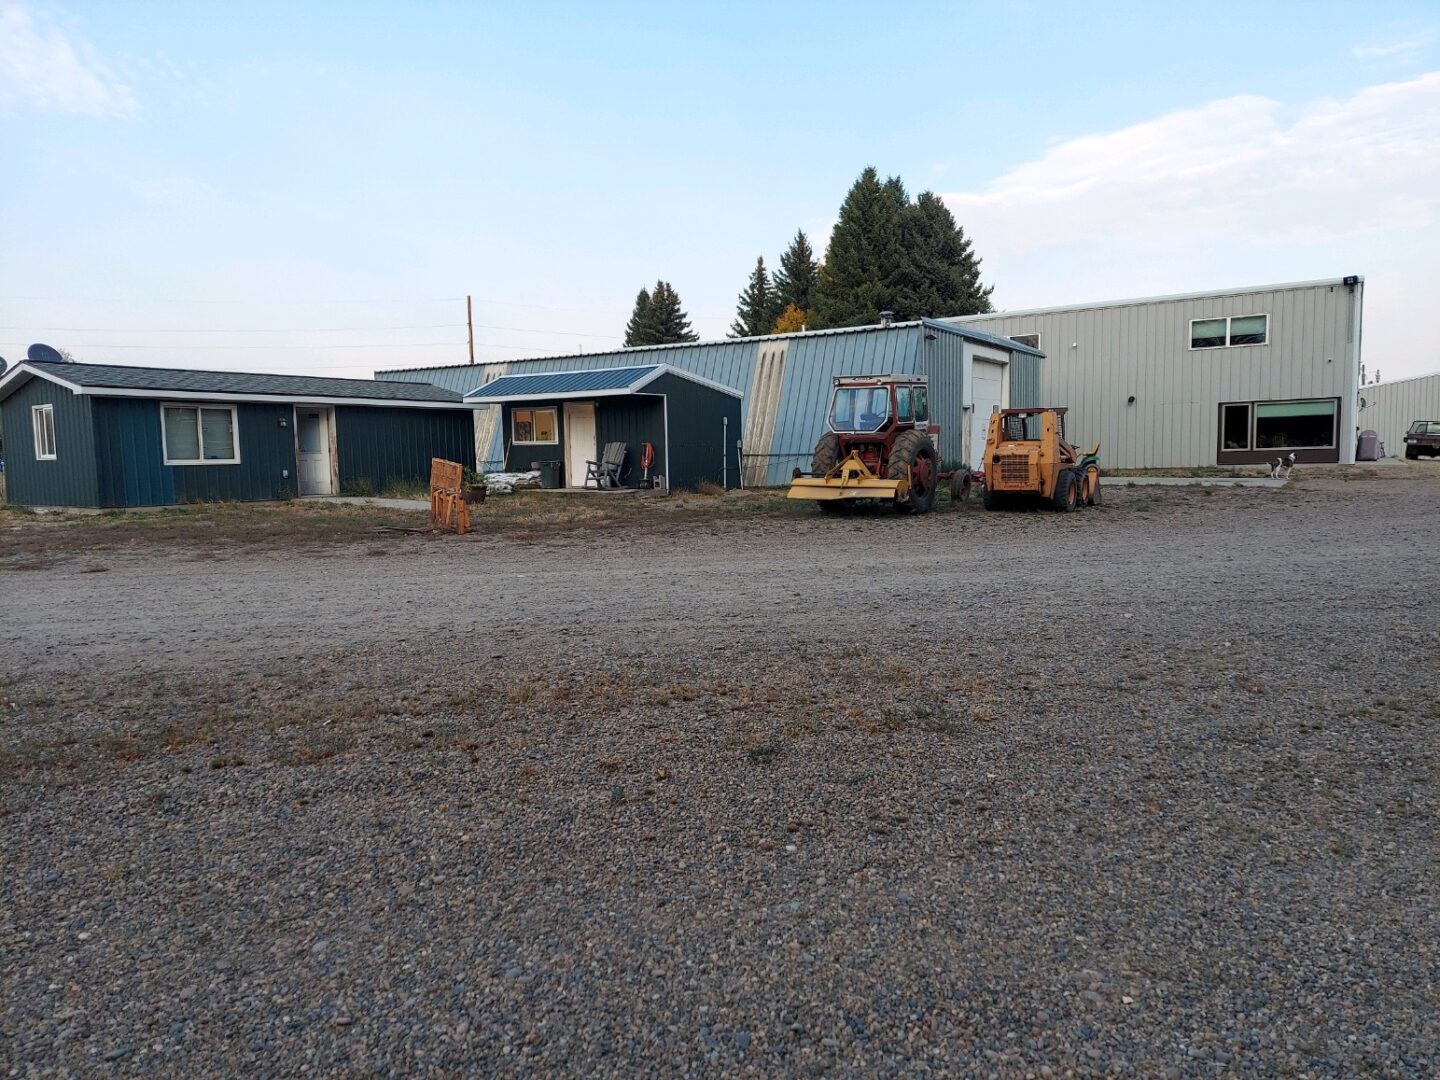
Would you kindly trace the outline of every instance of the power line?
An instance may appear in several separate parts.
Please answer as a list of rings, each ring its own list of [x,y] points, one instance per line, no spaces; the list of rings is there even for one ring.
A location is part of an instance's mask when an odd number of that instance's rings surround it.
[[[117,344],[83,343],[76,346],[82,349],[131,349],[170,350],[175,349],[200,351],[222,349],[252,351],[270,349],[313,350],[344,349],[394,349],[438,347],[461,348],[464,343],[450,342],[422,343],[344,344],[309,345],[305,344],[283,344],[243,345],[203,343],[199,344]]]
[[[355,332],[449,328],[464,327],[465,323],[447,323],[400,326],[380,326],[255,329],[232,329],[164,328],[148,329],[132,327],[67,327],[45,326],[0,326],[0,331],[26,332],[87,333],[138,333],[142,334],[163,333],[251,334]],[[559,336],[621,340],[620,336],[611,334],[543,329],[485,324],[474,324],[477,329]]]
[[[456,328],[466,325],[461,323],[397,326],[379,326],[255,329],[214,329],[182,328],[178,329],[162,328],[147,329],[132,327],[76,327],[0,326],[0,331],[56,332],[75,333],[103,332],[112,333],[205,333],[228,334],[352,332],[450,328]]]

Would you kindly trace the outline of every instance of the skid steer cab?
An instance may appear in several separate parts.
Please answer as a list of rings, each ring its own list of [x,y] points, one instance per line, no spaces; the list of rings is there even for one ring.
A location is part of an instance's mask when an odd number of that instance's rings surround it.
[[[1081,506],[1097,506],[1101,500],[1098,457],[1099,443],[1085,453],[1065,440],[1065,408],[1000,409],[990,416],[984,459],[984,507],[990,511],[1040,505],[1062,512],[1072,512]]]
[[[814,501],[826,513],[845,512],[866,501],[878,501],[912,513],[926,513],[933,507],[938,486],[948,478],[954,487],[960,481],[942,472],[934,440],[939,428],[930,422],[927,378],[916,375],[837,376],[833,381],[826,432],[816,441],[809,474],[796,470],[787,498]],[[969,495],[969,474],[964,474],[963,491]]]

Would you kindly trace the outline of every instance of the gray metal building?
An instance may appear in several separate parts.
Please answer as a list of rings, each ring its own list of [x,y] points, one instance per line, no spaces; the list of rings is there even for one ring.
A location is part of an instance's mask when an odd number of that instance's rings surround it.
[[[939,429],[938,449],[944,461],[978,462],[985,435],[985,419],[995,407],[1038,403],[1043,351],[997,336],[986,329],[929,319],[911,322],[520,360],[503,363],[377,371],[377,379],[409,379],[430,383],[474,397],[483,385],[506,375],[665,364],[742,393],[741,441],[744,483],[750,486],[787,483],[793,467],[807,468],[815,442],[823,430],[833,376],[863,374],[924,374],[929,378],[932,416]],[[476,410],[476,460],[483,467],[499,468],[505,459],[505,435],[498,406]]]
[[[1377,432],[1388,456],[1404,456],[1404,433],[1415,420],[1440,420],[1440,371],[1426,375],[1363,386],[1360,390],[1360,428]]]
[[[1357,418],[1363,279],[1350,277],[974,316],[946,321],[1017,339],[1044,351],[1046,359],[1039,369],[1038,403],[1069,406],[1067,428],[1074,442],[1101,442],[1101,463],[1111,468],[1166,468],[1258,463],[1293,452],[1300,461],[1353,462],[1357,428],[1376,426]]]

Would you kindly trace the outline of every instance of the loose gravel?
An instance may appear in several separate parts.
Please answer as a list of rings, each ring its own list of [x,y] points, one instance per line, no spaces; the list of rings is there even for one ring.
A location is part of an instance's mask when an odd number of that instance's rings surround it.
[[[1282,491],[1110,488],[1104,507],[1067,516],[949,511],[922,518],[762,516],[535,541],[435,542],[403,535],[302,550],[140,543],[0,577],[0,1064],[10,1075],[371,1073],[1429,1077],[1440,1073],[1440,871],[1434,809],[1440,765],[1440,573],[1434,553],[1440,467],[1310,471]]]

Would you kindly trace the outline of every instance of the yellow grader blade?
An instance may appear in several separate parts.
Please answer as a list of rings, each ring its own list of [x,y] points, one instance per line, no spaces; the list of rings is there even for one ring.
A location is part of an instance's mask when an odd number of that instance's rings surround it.
[[[856,452],[848,456],[823,477],[799,477],[794,479],[787,493],[787,499],[826,501],[850,499],[892,499],[901,498],[908,494],[908,480],[891,480],[878,477],[865,464]]]

